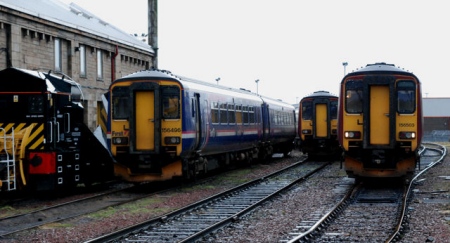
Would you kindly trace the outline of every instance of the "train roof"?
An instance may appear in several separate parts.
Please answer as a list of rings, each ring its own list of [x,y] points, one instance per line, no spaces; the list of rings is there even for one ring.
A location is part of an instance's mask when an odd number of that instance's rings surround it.
[[[371,73],[377,73],[398,74],[405,74],[413,76],[417,79],[418,79],[413,73],[403,69],[404,68],[397,67],[393,64],[388,64],[384,62],[378,62],[380,63],[368,64],[367,63],[366,67],[361,68],[348,74],[344,77],[344,79],[348,76],[358,75],[362,73],[366,73],[364,74]]]
[[[190,88],[204,91],[208,92],[225,94],[230,95],[237,98],[243,98],[257,101],[262,102],[263,99],[267,103],[284,107],[288,106],[294,108],[292,105],[282,101],[268,97],[262,96],[245,89],[238,89],[220,85],[186,77],[173,74],[169,71],[165,70],[144,70],[123,77],[123,78],[118,79],[114,82],[134,80],[156,80],[160,79],[167,80],[175,80],[179,82],[186,89]]]
[[[180,82],[185,89],[189,87],[194,88],[194,87],[198,88],[201,86],[205,91],[209,90],[210,91],[215,90],[217,93],[217,90],[223,90],[240,93],[247,95],[250,94],[257,95],[247,90],[241,89],[237,89],[229,87],[203,81],[182,76],[174,74],[169,71],[165,70],[141,70],[118,79],[112,83],[117,82],[135,80],[171,80]]]
[[[302,98],[302,99],[306,98],[321,97],[333,97],[337,98],[337,96],[333,94],[328,91],[320,90],[321,91],[316,91],[311,94],[308,95]]]
[[[173,80],[178,78],[171,73],[171,72],[163,70],[142,70],[130,74],[123,77],[119,78],[112,82],[114,83],[126,80],[147,80],[152,79],[150,80],[164,79],[168,79]]]
[[[68,77],[63,75],[59,76],[52,73],[50,71],[46,73],[44,72],[24,69],[16,68],[7,68],[0,71],[0,92],[34,92],[67,93],[72,94],[74,93],[81,94],[81,89],[78,83],[72,80]]]

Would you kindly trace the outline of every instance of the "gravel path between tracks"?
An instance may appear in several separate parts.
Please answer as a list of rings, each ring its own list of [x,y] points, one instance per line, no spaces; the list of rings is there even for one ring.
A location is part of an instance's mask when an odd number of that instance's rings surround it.
[[[414,196],[410,205],[407,214],[409,217],[406,233],[400,242],[410,243],[411,242],[425,242],[450,243],[450,155],[447,155],[441,163],[432,168],[418,179],[418,182],[414,188]],[[447,150],[450,148],[447,145]]]
[[[215,242],[219,243],[232,242],[240,242],[244,243],[257,242],[277,242],[290,239],[289,233],[302,221],[313,218],[315,214],[321,215],[333,207],[342,197],[342,187],[354,183],[354,179],[347,178],[344,171],[340,170],[340,166],[339,162],[335,162],[323,170],[309,178],[294,189],[289,191],[266,203],[261,207],[235,223],[220,231],[212,237],[204,239],[203,243],[208,242]]]
[[[48,224],[32,230],[12,235],[5,239],[0,239],[0,243],[7,242],[67,242],[83,242],[122,228],[157,217],[181,207],[185,206],[243,183],[263,176],[297,162],[301,157],[301,153],[294,151],[290,158],[276,159],[268,164],[257,164],[250,167],[242,168],[217,176],[214,180],[202,185],[198,185],[194,187],[183,187],[179,190],[162,193],[150,198],[140,200],[134,203],[106,209],[93,214],[57,223]]]
[[[338,162],[306,182],[305,186],[284,195],[272,202],[267,203],[262,207],[245,218],[217,233],[203,242],[237,242],[241,243],[254,242],[279,242],[290,238],[285,237],[302,219],[306,218],[317,209],[331,200],[330,196],[331,184],[343,183],[341,176],[344,172],[338,168]],[[409,220],[406,232],[400,242],[431,242],[446,243],[450,242],[450,159],[448,155],[444,161],[420,177],[419,182],[415,187],[413,198],[408,215]],[[346,242],[345,233],[341,236],[336,232],[336,242]],[[372,213],[377,214],[377,208],[374,208]],[[362,225],[362,229],[367,226]]]
[[[159,194],[154,197],[139,201],[131,205],[126,205],[107,209],[91,215],[80,217],[68,221],[46,225],[37,229],[15,235],[7,239],[0,239],[1,242],[83,242],[109,232],[158,216],[229,188],[241,183],[243,178],[251,179],[256,178],[291,164],[299,159],[302,154],[295,150],[290,158],[280,159],[270,164],[255,165],[250,168],[240,169],[226,175],[218,177],[215,182],[190,188],[186,187],[175,192]],[[330,169],[320,173],[326,176],[313,178],[303,189],[295,190],[290,193],[286,193],[271,203],[267,203],[236,223],[218,233],[216,237],[207,240],[210,242],[279,242],[302,218],[311,213],[311,208],[315,208],[319,205],[334,200],[330,185],[349,182],[343,170],[339,169],[339,162],[332,165],[335,170]],[[450,242],[450,158],[446,157],[445,161],[422,176],[423,180],[417,185],[410,211],[409,229],[401,242]],[[306,200],[306,198],[316,198],[313,200]]]

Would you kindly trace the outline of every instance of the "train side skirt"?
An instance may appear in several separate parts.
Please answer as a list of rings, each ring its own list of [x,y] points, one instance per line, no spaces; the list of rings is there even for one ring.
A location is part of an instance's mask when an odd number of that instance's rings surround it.
[[[114,163],[114,174],[119,177],[127,181],[136,183],[152,181],[165,181],[173,179],[175,177],[182,177],[182,161],[176,161],[165,166],[161,167],[162,173],[157,173],[153,174],[149,173],[142,173],[140,174],[134,173],[127,167],[119,163]]]

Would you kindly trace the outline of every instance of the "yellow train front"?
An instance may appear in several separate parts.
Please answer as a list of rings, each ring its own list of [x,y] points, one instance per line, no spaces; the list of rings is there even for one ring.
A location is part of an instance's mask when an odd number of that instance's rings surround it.
[[[392,178],[407,177],[414,173],[415,168],[419,159],[418,150],[421,142],[423,117],[422,110],[421,83],[415,75],[391,64],[381,63],[375,63],[348,74],[343,79],[340,86],[340,93],[338,118],[339,142],[343,149],[343,160],[345,169],[349,177],[356,178],[364,178],[375,177]]]
[[[303,97],[299,104],[298,135],[300,139],[299,144],[301,151],[308,154],[309,158],[320,156],[321,157],[335,157],[340,154],[340,150],[337,138],[337,113],[338,97],[326,91],[317,91],[312,94]]]

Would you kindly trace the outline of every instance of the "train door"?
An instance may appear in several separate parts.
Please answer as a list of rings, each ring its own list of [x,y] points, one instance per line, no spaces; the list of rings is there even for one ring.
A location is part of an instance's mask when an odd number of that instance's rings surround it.
[[[370,137],[370,145],[378,146],[389,145],[390,143],[390,105],[390,91],[388,85],[374,85],[369,87],[370,105],[370,127],[369,131]]]
[[[47,113],[46,128],[45,144],[49,146],[49,148],[53,149],[56,148],[56,145],[59,137],[58,132],[58,128],[60,120],[58,120],[56,114],[57,114],[56,109],[57,111],[56,107],[60,105],[59,104],[57,97],[51,96],[48,103]]]
[[[142,91],[136,91],[135,94],[135,144],[135,149],[138,151],[149,151],[155,150],[155,133],[154,135],[155,127],[155,112],[154,107],[155,99],[155,95],[153,90],[146,90]]]
[[[270,132],[271,128],[270,127],[271,125],[269,105],[264,103],[264,104],[261,105],[262,120],[263,128],[263,140],[265,141],[269,139],[270,137]]]
[[[202,139],[202,123],[200,105],[200,94],[195,92],[194,97],[192,100],[192,112],[194,117],[195,125],[195,146],[194,146],[196,150],[200,149],[200,147]]]
[[[328,119],[327,104],[325,103],[318,103],[316,104],[315,105],[315,125],[314,130],[315,128],[315,133],[314,133],[317,138],[324,138],[328,137]]]

